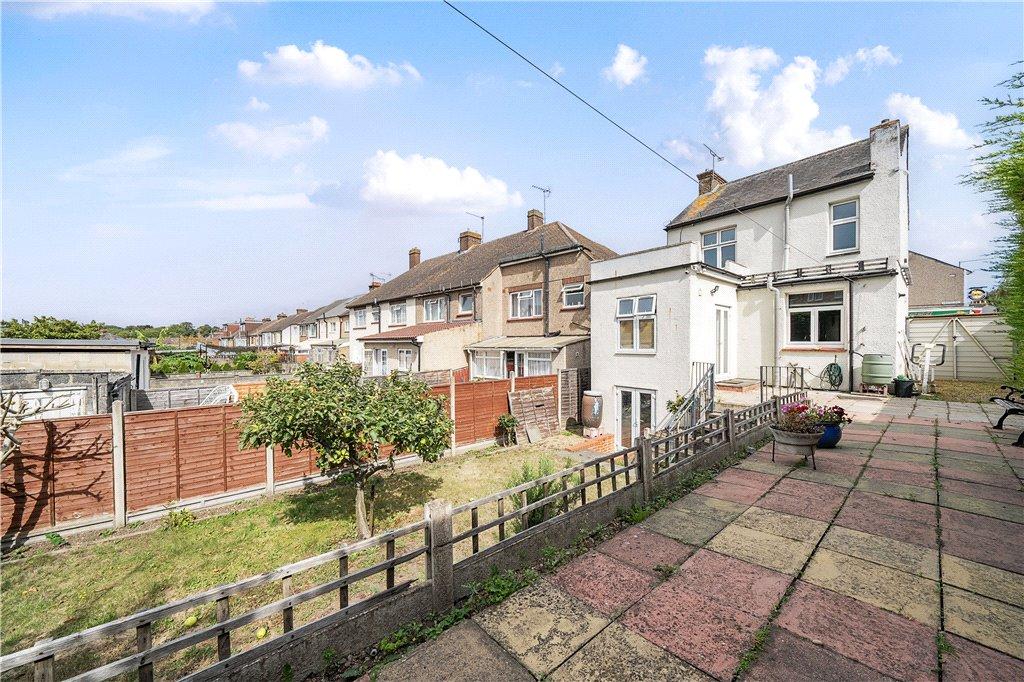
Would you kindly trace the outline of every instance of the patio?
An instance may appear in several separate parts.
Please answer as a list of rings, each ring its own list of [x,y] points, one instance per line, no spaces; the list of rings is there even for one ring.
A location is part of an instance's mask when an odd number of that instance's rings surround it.
[[[770,448],[763,448],[710,482],[496,606],[482,612],[381,670],[378,680],[678,679],[825,680],[1004,680],[1024,678],[1024,449],[1009,447],[1024,421],[1009,419],[1007,432],[994,431],[995,406],[895,399],[869,400],[832,395],[828,401],[843,405],[856,416],[838,449],[817,451],[817,471],[786,455],[771,461]]]

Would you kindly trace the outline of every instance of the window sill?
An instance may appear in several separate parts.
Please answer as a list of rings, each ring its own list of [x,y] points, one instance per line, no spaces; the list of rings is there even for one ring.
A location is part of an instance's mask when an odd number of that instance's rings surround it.
[[[826,258],[831,258],[845,256],[856,255],[860,253],[859,247],[856,249],[840,251],[833,251],[825,255]]]
[[[781,348],[781,352],[828,352],[832,353],[841,352],[847,352],[848,348],[842,345],[816,344],[809,344],[807,345],[789,345]]]
[[[656,349],[652,349],[646,350],[617,350],[615,355],[626,356],[638,355],[643,356],[651,356],[656,355],[657,352]]]
[[[508,318],[506,322],[524,322],[539,321],[543,320],[543,316],[533,316],[535,317],[515,318]]]
[[[561,311],[570,311],[581,310],[585,308],[585,305],[581,305],[577,306],[562,306],[560,310]]]
[[[456,317],[459,318],[467,318],[472,316],[473,312],[471,311],[462,313],[464,312],[457,313]]]

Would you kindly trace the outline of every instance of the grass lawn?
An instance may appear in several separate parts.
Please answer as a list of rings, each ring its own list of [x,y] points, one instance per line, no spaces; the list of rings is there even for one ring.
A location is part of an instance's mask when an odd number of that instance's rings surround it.
[[[2,644],[4,654],[23,648],[43,637],[58,637],[182,597],[224,583],[232,582],[329,550],[355,538],[352,486],[326,484],[299,493],[236,504],[229,512],[196,521],[192,526],[110,538],[59,551],[29,551],[25,559],[4,561],[2,576]],[[562,434],[538,444],[475,451],[398,471],[382,480],[376,502],[376,532],[422,520],[422,505],[433,498],[447,498],[457,505],[500,490],[525,464],[548,458],[560,469],[564,460],[558,451],[581,438]],[[111,655],[129,651],[135,635],[78,652],[67,661],[58,660],[58,678],[89,665],[113,660]],[[176,676],[214,658],[213,642],[157,664],[157,677]],[[214,610],[212,604],[154,625],[156,642],[179,636],[190,628],[182,623],[190,614],[199,618],[198,628],[213,623]],[[295,626],[337,607],[337,595],[329,594],[296,607]],[[279,587],[272,585],[231,602],[233,615],[280,598]],[[231,636],[235,652],[252,645],[262,624],[279,633],[280,618],[241,629]],[[337,577],[337,565],[327,565],[295,577],[294,591]],[[350,571],[383,559],[377,549],[351,559]],[[422,560],[399,566],[398,580],[420,576]],[[381,588],[380,581],[368,580],[353,587],[353,600]],[[410,549],[422,541],[422,536],[414,534],[402,539]]]
[[[919,396],[924,399],[958,402],[977,403],[988,402],[990,397],[1005,395],[1006,391],[999,388],[1007,381],[993,381],[989,382],[942,380],[935,380],[931,394]]]

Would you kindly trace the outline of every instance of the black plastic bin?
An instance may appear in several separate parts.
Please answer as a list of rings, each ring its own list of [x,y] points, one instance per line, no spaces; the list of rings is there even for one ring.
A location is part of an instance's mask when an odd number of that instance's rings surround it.
[[[903,380],[894,378],[892,394],[897,397],[913,397],[913,390],[915,382],[913,379],[909,379]]]

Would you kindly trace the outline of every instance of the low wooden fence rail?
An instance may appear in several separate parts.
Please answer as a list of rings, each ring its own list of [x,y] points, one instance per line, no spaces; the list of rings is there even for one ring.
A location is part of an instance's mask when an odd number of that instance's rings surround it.
[[[83,672],[71,671],[74,680],[103,680],[134,671],[142,682],[154,679],[154,665],[174,654],[216,640],[216,661],[198,654],[189,663],[198,667],[186,679],[277,679],[289,675],[299,679],[323,668],[326,648],[338,656],[354,654],[402,626],[433,613],[443,613],[469,593],[469,584],[500,568],[524,567],[536,562],[548,547],[569,546],[581,532],[612,521],[621,509],[651,502],[687,473],[722,460],[763,435],[765,427],[780,416],[783,405],[807,399],[802,391],[735,412],[729,411],[682,431],[639,439],[633,447],[598,456],[515,487],[454,507],[443,499],[425,504],[423,521],[198,594],[0,657],[0,675],[32,665],[36,680],[52,680],[60,658],[82,647],[135,631],[135,653],[119,652],[116,659]],[[183,611],[216,603],[216,624],[194,624],[195,630],[154,643],[153,624]],[[270,639],[242,651],[233,646],[231,633],[243,626],[281,615],[279,631]],[[231,599],[275,583],[280,598],[232,616]],[[337,592],[337,607],[301,625],[296,624],[295,606]],[[337,562],[337,576],[293,592],[295,576]],[[384,573],[384,583],[362,600],[350,599],[350,587]],[[383,548],[385,558],[352,572],[348,561],[354,554]],[[422,571],[404,580],[396,580],[396,570],[423,556]],[[422,540],[397,552],[396,541],[423,532]]]

